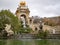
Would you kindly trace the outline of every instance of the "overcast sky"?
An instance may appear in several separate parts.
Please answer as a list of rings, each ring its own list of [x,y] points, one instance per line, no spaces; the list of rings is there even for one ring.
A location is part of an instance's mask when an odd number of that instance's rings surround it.
[[[24,0],[26,1],[30,11],[30,16],[36,16],[45,17],[58,16],[60,15],[60,0]],[[22,0],[0,0],[0,10],[5,9],[10,9],[11,11],[11,12],[15,13],[16,10],[19,4],[19,2]]]

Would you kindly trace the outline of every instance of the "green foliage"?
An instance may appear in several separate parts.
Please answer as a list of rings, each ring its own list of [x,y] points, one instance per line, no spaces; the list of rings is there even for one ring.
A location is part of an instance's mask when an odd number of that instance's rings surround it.
[[[40,31],[39,32],[37,36],[37,38],[43,38],[43,39],[47,37],[48,35],[48,31],[47,30],[43,31],[44,30]]]
[[[4,29],[6,23],[7,24],[11,24],[12,28],[12,29],[14,32],[19,30],[20,29],[20,25],[21,25],[19,21],[18,20],[18,19],[14,14],[9,11],[11,10],[1,10],[0,13],[0,31]]]
[[[30,33],[32,29],[28,27],[25,28],[21,27],[19,31],[21,33]]]
[[[49,33],[48,30],[45,30],[44,33],[44,37],[47,37]]]

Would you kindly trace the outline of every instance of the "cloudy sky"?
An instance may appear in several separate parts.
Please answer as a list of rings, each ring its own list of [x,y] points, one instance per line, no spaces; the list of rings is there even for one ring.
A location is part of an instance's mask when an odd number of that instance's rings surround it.
[[[58,16],[60,15],[60,0],[24,0],[26,1],[30,11],[30,16],[36,16],[45,17]],[[18,6],[20,1],[23,1],[21,0],[0,0],[0,10],[5,9],[10,9],[11,11],[11,12],[15,13],[16,10]]]

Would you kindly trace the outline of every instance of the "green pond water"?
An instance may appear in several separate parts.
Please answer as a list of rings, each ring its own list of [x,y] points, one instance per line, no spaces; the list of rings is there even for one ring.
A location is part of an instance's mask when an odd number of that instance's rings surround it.
[[[9,40],[0,40],[0,45],[60,45],[60,40],[58,39],[53,39],[45,40],[41,40],[29,39],[24,39],[20,40],[12,39],[14,40],[11,39]]]

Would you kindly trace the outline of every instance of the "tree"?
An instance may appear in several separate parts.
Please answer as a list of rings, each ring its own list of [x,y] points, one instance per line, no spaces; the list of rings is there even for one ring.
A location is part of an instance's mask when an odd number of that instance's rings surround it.
[[[21,25],[17,17],[12,13],[11,12],[10,10],[1,10],[0,13],[0,33],[3,29],[4,31],[5,25],[6,24],[11,24],[12,27],[11,28],[14,32],[18,32],[19,29],[20,31],[20,27]]]

